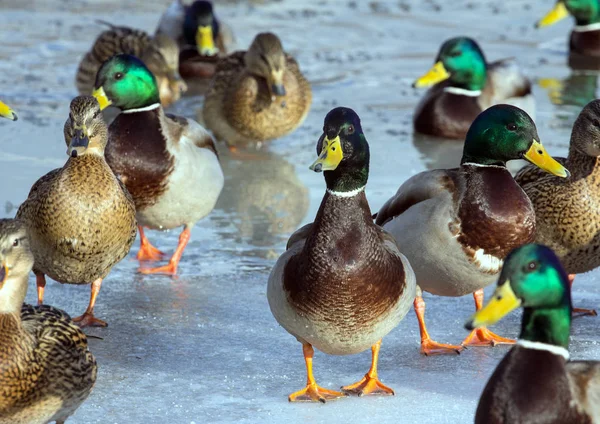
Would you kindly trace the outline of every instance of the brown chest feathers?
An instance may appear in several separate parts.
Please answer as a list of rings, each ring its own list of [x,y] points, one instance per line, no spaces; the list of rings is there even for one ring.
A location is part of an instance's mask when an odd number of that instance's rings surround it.
[[[461,230],[458,237],[459,242],[466,248],[476,250],[483,249],[484,253],[503,259],[512,249],[533,241],[535,233],[535,215],[533,207],[528,197],[515,181],[506,168],[497,166],[479,166],[463,165],[459,173],[461,182],[466,185],[463,197],[459,199],[458,214]]]
[[[403,291],[405,274],[401,260],[385,248],[379,230],[374,226],[364,192],[349,199],[327,194],[325,195],[311,232],[307,239],[302,252],[290,259],[284,271],[284,286],[291,304],[297,312],[306,316],[319,316],[327,320],[337,321],[341,319],[361,325],[383,314],[397,302]],[[321,314],[324,309],[328,314]]]

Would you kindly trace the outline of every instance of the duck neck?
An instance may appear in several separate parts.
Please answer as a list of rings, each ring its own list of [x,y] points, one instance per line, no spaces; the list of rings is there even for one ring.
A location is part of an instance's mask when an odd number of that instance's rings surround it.
[[[11,314],[15,314],[19,317],[21,308],[26,296],[28,284],[28,275],[21,277],[15,277],[7,279],[0,290],[0,316]]]
[[[567,167],[571,174],[570,179],[573,181],[594,176],[600,176],[600,168],[599,157],[591,156],[577,148],[575,143],[571,140],[567,162]]]
[[[557,346],[568,350],[571,320],[571,307],[570,302],[555,308],[524,308],[520,338],[522,340],[548,345]]]

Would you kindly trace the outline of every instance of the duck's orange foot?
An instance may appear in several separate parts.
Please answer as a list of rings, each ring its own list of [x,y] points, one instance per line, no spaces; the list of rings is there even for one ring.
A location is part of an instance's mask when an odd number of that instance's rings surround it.
[[[136,259],[140,261],[157,261],[163,258],[165,255],[164,253],[149,243],[145,244],[142,244],[137,254]]]
[[[159,274],[176,275],[177,271],[177,264],[168,263],[167,265],[154,268],[139,268],[138,271],[143,274]]]
[[[473,330],[469,335],[462,343],[463,346],[495,346],[499,344],[515,344],[515,340],[502,337],[497,335],[486,328],[484,327]]]
[[[354,384],[342,387],[341,389],[344,393],[354,395],[360,396],[371,395],[394,395],[395,393],[393,389],[387,386],[382,383],[375,377],[371,377],[367,374],[358,382]]]
[[[109,325],[104,321],[99,319],[94,316],[93,313],[87,312],[78,317],[72,319],[75,323],[81,328],[86,327],[106,327]]]
[[[572,315],[583,316],[587,315],[592,316],[597,316],[597,314],[596,310],[592,309],[577,308],[573,308],[572,311]]]
[[[336,391],[330,390],[320,387],[316,384],[308,384],[305,388],[290,395],[289,394],[288,400],[291,402],[319,402],[324,403],[328,401],[338,399],[347,396],[345,393]]]
[[[435,342],[430,339],[426,339],[421,341],[421,347],[420,352],[427,356],[437,355],[452,354],[460,354],[463,349],[464,351],[464,346],[459,346]]]

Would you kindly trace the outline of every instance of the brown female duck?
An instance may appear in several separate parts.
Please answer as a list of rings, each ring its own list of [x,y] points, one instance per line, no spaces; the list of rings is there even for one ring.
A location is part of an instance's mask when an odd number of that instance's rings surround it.
[[[68,148],[67,153],[69,158],[63,167],[49,172],[34,184],[27,199],[18,210],[17,217],[22,220],[28,228],[35,262],[33,269],[37,280],[39,305],[43,303],[46,275],[59,282],[70,284],[91,284],[91,294],[89,306],[83,315],[73,320],[83,325],[106,326],[105,322],[94,317],[94,305],[103,280],[114,266],[127,255],[136,236],[135,206],[130,194],[114,174],[105,160],[104,151],[107,141],[107,127],[104,121],[97,100],[90,96],[78,96],[71,102],[70,113],[64,127],[64,135]]]

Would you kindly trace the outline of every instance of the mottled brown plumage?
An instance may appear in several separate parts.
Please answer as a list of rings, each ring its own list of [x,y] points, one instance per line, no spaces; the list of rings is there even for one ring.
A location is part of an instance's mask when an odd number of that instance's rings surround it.
[[[25,226],[17,220],[0,220],[0,260],[3,270],[7,269],[0,280],[0,424],[43,424],[53,421],[63,423],[81,404],[88,397],[96,380],[97,368],[95,359],[88,350],[86,337],[65,312],[45,305],[34,307],[23,304],[27,288],[28,277],[34,261]]]
[[[104,157],[104,150],[107,140],[107,128],[96,100],[89,96],[79,96],[72,101],[70,116],[65,125],[64,135],[70,157],[62,168],[50,172],[35,183],[27,199],[18,210],[17,217],[23,220],[30,232],[32,251],[35,257],[34,272],[39,276],[47,275],[58,282],[72,284],[89,284],[107,276],[113,266],[127,255],[136,236],[136,226],[134,202],[126,188],[112,172]],[[79,146],[80,138],[90,141],[86,147]]]
[[[141,59],[155,76],[159,90],[161,104],[166,107],[178,100],[187,88],[179,75],[179,51],[176,42],[164,34],[151,37],[144,31],[125,27],[114,26],[109,24],[111,28],[101,33],[97,38],[91,50],[85,54],[79,65],[76,76],[76,85],[80,94],[90,95],[93,91],[97,73],[101,65],[113,55],[123,53],[130,54]]]
[[[557,159],[572,172],[569,179],[557,178],[529,165],[522,169],[515,178],[530,198],[535,210],[537,223],[536,242],[548,246],[554,250],[569,274],[576,274],[586,272],[600,266],[600,100],[594,100],[584,108],[575,122],[572,132],[568,157]]]
[[[296,61],[284,52],[280,41],[275,34],[263,33],[257,36],[247,52],[242,51],[233,53],[219,62],[204,104],[203,115],[207,128],[211,130],[217,138],[226,141],[230,146],[244,145],[267,141],[283,136],[295,130],[305,119],[312,101],[312,93],[310,84],[303,76]],[[274,91],[274,86],[283,87],[285,94]]]

